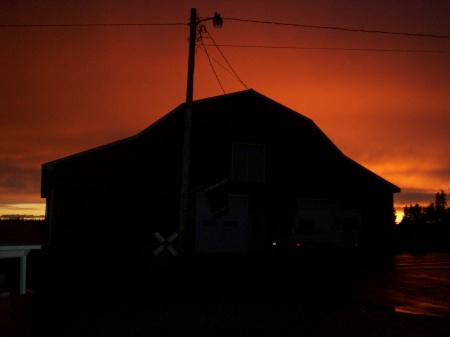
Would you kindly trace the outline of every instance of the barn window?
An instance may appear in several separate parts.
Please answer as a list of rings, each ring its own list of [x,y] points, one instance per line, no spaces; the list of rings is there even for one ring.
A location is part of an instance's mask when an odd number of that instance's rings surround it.
[[[233,143],[232,151],[232,179],[238,181],[253,182],[262,183],[264,180],[264,173],[265,169],[264,164],[264,146],[252,144]]]

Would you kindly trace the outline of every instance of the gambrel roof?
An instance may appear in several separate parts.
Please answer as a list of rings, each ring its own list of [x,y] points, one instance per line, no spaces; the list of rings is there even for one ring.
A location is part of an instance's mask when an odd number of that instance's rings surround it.
[[[192,132],[203,134],[196,142],[214,142],[214,138],[226,137],[230,133],[236,138],[232,142],[240,139],[251,142],[252,138],[265,140],[269,143],[276,139],[276,146],[288,144],[298,150],[308,161],[317,163],[313,170],[318,168],[323,169],[324,180],[331,171],[349,180],[371,181],[370,186],[381,186],[386,190],[392,193],[401,192],[398,187],[372,172],[343,154],[312,120],[251,89],[234,93],[193,101],[193,125]],[[136,135],[111,143],[53,161],[43,164],[42,171],[42,183],[41,196],[46,197],[48,177],[55,168],[98,156],[112,151],[129,156],[133,155],[131,149],[142,143],[151,144],[152,136],[157,133],[174,135],[164,140],[171,143],[172,148],[180,145],[180,135],[183,131],[185,104],[183,103],[151,125]],[[156,144],[161,148],[167,144]],[[250,135],[248,129],[252,129]]]

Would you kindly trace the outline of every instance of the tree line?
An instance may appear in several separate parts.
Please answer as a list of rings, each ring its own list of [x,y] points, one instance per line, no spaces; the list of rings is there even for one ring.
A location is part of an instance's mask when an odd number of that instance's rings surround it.
[[[450,251],[450,209],[447,205],[446,194],[443,190],[435,194],[435,200],[425,207],[418,204],[406,206],[404,208],[404,216],[397,228],[398,242],[403,248],[410,249],[415,249],[441,251]]]

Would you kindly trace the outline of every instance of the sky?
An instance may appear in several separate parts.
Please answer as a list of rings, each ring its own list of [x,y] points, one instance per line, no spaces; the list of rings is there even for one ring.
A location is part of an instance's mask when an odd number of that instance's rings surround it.
[[[211,21],[205,21],[206,31],[196,55],[194,100],[251,88],[313,120],[343,153],[402,189],[395,197],[395,206],[399,213],[406,204],[428,205],[440,189],[450,194],[450,22],[450,2],[446,0],[306,1],[298,0],[197,1],[175,0],[49,0],[45,1],[3,0],[0,4],[0,215],[13,214],[41,215],[45,214],[45,199],[40,198],[41,164],[136,134],[185,101],[186,93],[187,65],[190,8],[196,8],[200,18],[208,18],[219,12],[224,20],[222,28],[214,28]],[[332,27],[446,36],[442,38],[425,36],[374,33],[240,21],[232,19],[240,19],[311,26]],[[169,24],[178,25],[75,26],[89,24]],[[21,27],[16,25],[69,25]]]

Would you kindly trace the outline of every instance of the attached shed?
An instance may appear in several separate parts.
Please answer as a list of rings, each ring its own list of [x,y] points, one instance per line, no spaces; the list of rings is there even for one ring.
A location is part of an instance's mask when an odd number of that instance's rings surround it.
[[[40,250],[44,242],[44,238],[34,226],[30,222],[15,221],[11,222],[7,221],[0,221],[0,259],[13,258],[20,258],[20,269],[16,271],[19,273],[19,294],[25,294],[26,290],[26,285],[27,257],[30,251],[35,250]]]
[[[401,192],[399,188],[344,155],[312,120],[253,90],[245,91],[195,101],[193,105],[191,144],[188,237],[189,248],[194,252],[213,253],[241,253],[270,251],[275,243],[279,248],[292,249],[309,235],[310,240],[333,247],[381,245],[387,241],[390,227],[393,223],[393,193]],[[89,250],[94,247],[117,256],[127,253],[150,259],[154,250],[159,244],[154,236],[155,231],[166,237],[178,231],[179,222],[182,158],[185,105],[181,105],[135,136],[67,157],[43,164],[41,196],[47,201],[48,244],[66,249]]]

